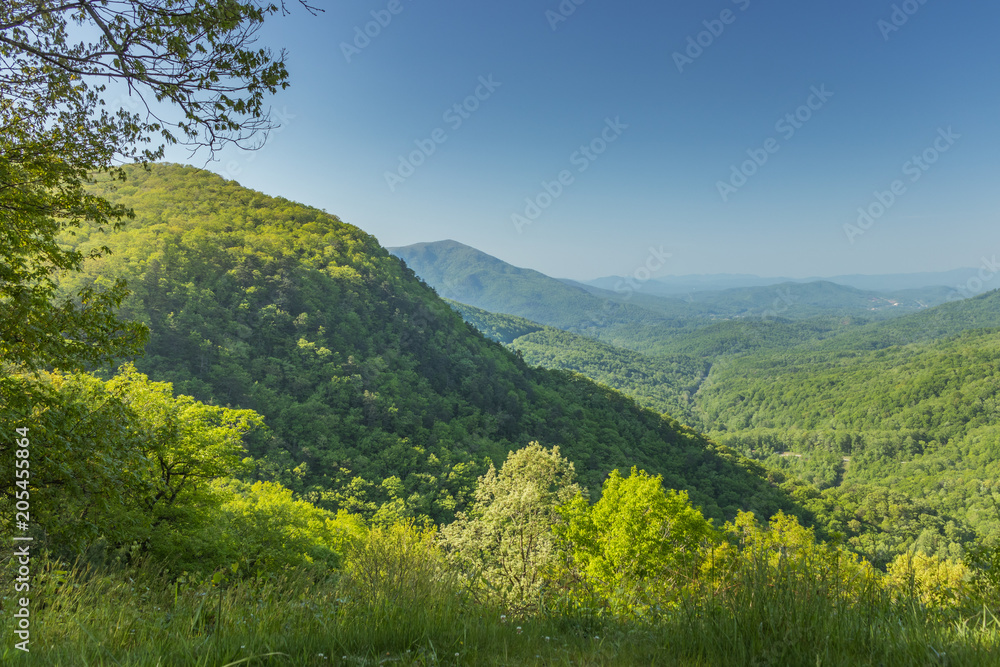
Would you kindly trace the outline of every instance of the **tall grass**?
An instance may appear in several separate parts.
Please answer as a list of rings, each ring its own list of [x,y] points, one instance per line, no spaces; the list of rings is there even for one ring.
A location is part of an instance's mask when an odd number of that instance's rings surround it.
[[[642,618],[611,617],[600,610],[555,605],[531,618],[506,618],[501,610],[477,604],[463,595],[458,577],[442,568],[429,544],[383,534],[342,573],[290,570],[272,577],[213,586],[211,581],[179,582],[150,564],[126,569],[75,567],[63,573],[55,563],[41,563],[32,591],[31,655],[15,650],[9,611],[12,593],[4,601],[1,664],[198,666],[249,665],[723,665],[1000,665],[1000,625],[992,616],[954,609],[928,609],[902,591],[894,595],[874,583],[847,591],[792,562],[784,572],[762,559],[688,589],[670,609]]]
[[[734,572],[725,573],[726,583],[717,592],[703,589],[684,597],[677,610],[665,624],[678,630],[671,643],[676,653],[687,656],[698,664],[771,665],[1000,665],[1000,625],[993,616],[988,623],[972,609],[926,608],[912,592],[888,588],[878,573],[846,583],[802,560],[785,560],[778,565],[757,553]]]

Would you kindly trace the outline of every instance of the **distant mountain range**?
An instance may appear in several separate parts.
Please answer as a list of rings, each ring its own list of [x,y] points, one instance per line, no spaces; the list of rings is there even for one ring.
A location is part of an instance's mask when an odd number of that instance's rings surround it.
[[[584,283],[552,278],[532,269],[518,268],[464,244],[451,240],[389,248],[443,297],[495,313],[508,313],[550,326],[601,337],[617,344],[625,344],[615,332],[626,326],[632,338],[638,329],[673,330],[707,326],[724,319],[799,320],[824,316],[884,319],[923,310],[955,298],[958,292],[949,286],[971,271],[885,276],[844,276],[839,280],[878,287],[870,290],[830,280],[771,279],[742,275],[687,276],[650,280],[635,287],[635,281],[611,277]]]
[[[653,278],[643,284],[643,290],[648,293],[664,296],[682,296],[694,293],[726,290],[736,288],[764,287],[786,283],[807,283],[823,281],[867,291],[893,291],[921,289],[931,287],[945,287],[953,290],[975,276],[978,270],[974,268],[964,268],[941,272],[930,272],[899,274],[873,275],[854,274],[829,277],[796,278],[780,277],[763,277],[747,274],[716,274],[669,276]],[[563,280],[568,284],[581,284],[608,290],[628,279],[620,276],[609,276],[587,281]]]

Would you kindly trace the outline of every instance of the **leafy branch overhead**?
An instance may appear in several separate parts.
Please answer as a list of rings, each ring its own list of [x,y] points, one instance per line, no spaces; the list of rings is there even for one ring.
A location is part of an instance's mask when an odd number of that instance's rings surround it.
[[[88,287],[68,297],[59,296],[59,276],[79,270],[86,259],[98,259],[111,251],[102,244],[83,254],[58,243],[59,235],[85,225],[102,231],[117,228],[132,212],[83,190],[94,173],[108,172],[124,180],[123,162],[160,160],[168,143],[208,149],[210,155],[228,144],[254,149],[272,125],[265,97],[289,85],[284,53],[254,47],[257,34],[266,16],[287,11],[285,5],[227,0],[100,0],[16,0],[0,5],[0,354],[5,362],[30,369],[52,366],[69,369],[102,362],[141,350],[146,338],[143,325],[119,322],[114,315],[128,291],[120,279]],[[109,101],[112,82],[123,85],[131,102]],[[300,0],[307,12],[321,11]]]
[[[64,2],[16,0],[0,9],[0,84],[5,100],[12,100],[23,110],[32,108],[41,116],[50,116],[67,99],[87,100],[86,91],[105,92],[99,82],[122,81],[144,106],[146,114],[110,112],[119,120],[128,120],[125,133],[102,139],[119,139],[123,151],[136,139],[158,132],[165,142],[203,145],[214,151],[230,141],[243,146],[271,127],[265,97],[289,85],[284,51],[275,54],[268,48],[254,48],[259,29],[270,14],[287,12],[286,3],[261,5],[255,2],[188,0],[116,0]],[[167,103],[168,111],[180,110],[182,118],[170,119],[157,103]],[[312,13],[323,11],[302,0],[300,4]],[[112,129],[110,117],[94,125]],[[95,34],[93,42],[75,36]],[[143,157],[159,155],[155,150]]]

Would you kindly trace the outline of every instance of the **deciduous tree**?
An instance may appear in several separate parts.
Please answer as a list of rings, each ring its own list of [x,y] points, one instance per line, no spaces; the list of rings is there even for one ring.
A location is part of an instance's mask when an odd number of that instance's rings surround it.
[[[623,478],[617,470],[612,471],[603,487],[601,498],[593,505],[580,494],[561,511],[566,521],[555,530],[569,543],[573,562],[592,591],[618,612],[634,612],[648,607],[653,599],[668,597],[676,582],[691,575],[705,552],[702,547],[713,539],[715,532],[699,510],[690,504],[686,492],[663,489],[662,477],[650,475],[633,467],[629,477]]]
[[[78,270],[84,260],[109,252],[104,246],[85,254],[60,245],[59,235],[83,223],[116,228],[131,212],[86,192],[84,186],[93,173],[106,172],[123,179],[120,163],[162,158],[165,144],[183,144],[212,152],[229,143],[253,148],[271,126],[265,97],[288,84],[283,54],[253,47],[255,35],[266,17],[285,9],[282,5],[233,0],[10,0],[0,8],[0,360],[31,369],[52,365],[67,368],[100,362],[142,348],[143,327],[119,323],[113,315],[126,293],[126,285],[117,281],[103,289],[87,288],[70,298],[57,298],[58,273]],[[117,82],[135,101],[135,111],[109,101],[108,82]]]
[[[456,521],[441,531],[452,560],[468,572],[476,592],[504,603],[514,610],[524,610],[538,603],[547,574],[558,562],[552,526],[561,520],[557,509],[579,493],[573,464],[560,456],[558,446],[548,450],[535,441],[527,447],[510,453],[499,472],[492,466],[479,480],[473,505],[468,513],[460,513]]]

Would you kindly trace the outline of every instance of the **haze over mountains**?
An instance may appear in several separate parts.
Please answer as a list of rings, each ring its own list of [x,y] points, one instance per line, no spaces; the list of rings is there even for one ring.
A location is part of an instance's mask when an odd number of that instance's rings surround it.
[[[748,274],[723,274],[655,275],[639,281],[635,277],[613,275],[586,280],[558,279],[563,283],[584,288],[597,288],[607,291],[621,291],[625,286],[641,284],[643,292],[663,296],[685,296],[692,293],[717,292],[739,288],[765,287],[787,283],[800,283],[827,282],[864,291],[883,292],[941,288],[957,291],[978,274],[979,268],[960,268],[949,271],[872,275],[856,274],[800,278],[782,277],[765,277]],[[439,283],[447,287],[458,287],[455,274],[462,271],[472,272],[490,270],[516,274],[520,273],[545,275],[531,269],[521,269],[453,239],[386,248],[392,253],[404,259],[412,266],[421,266],[427,273],[420,276],[431,284]]]
[[[946,287],[952,289],[963,285],[977,274],[978,268],[961,268],[950,271],[876,275],[866,275],[856,274],[825,277],[792,278],[788,277],[764,277],[747,274],[720,274],[657,276],[649,279],[647,290],[653,294],[669,296],[681,296],[691,293],[750,287],[763,287],[785,283],[805,283],[823,281],[867,291],[887,291],[910,290],[932,287]],[[621,276],[609,276],[582,282],[586,284],[604,289],[611,289],[625,278]]]
[[[389,248],[442,296],[492,312],[513,314],[547,325],[577,331],[605,329],[608,336],[616,325],[683,327],[708,325],[715,321],[742,318],[802,320],[820,315],[877,319],[918,311],[961,297],[949,284],[968,277],[973,270],[959,270],[954,272],[881,276],[852,276],[814,281],[770,279],[748,276],[683,276],[638,280],[633,277],[605,278],[583,283],[552,278],[534,270],[516,267],[454,240]],[[867,285],[875,289],[861,289],[848,283]]]

